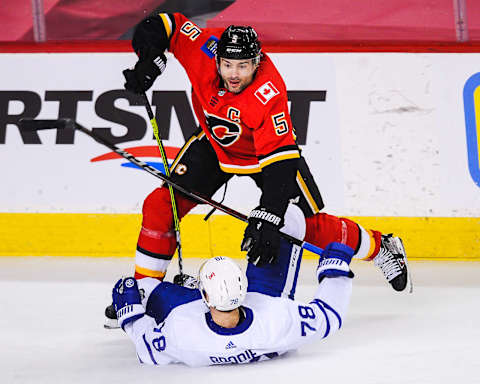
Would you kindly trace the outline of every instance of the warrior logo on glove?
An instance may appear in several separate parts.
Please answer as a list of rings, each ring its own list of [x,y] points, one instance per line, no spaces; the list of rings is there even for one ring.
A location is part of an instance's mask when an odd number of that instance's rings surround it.
[[[241,251],[247,251],[247,258],[250,263],[259,266],[269,263],[274,263],[277,259],[280,246],[280,235],[279,230],[283,225],[283,219],[276,215],[267,211],[264,207],[259,207],[251,211],[249,216],[248,223],[241,246]]]

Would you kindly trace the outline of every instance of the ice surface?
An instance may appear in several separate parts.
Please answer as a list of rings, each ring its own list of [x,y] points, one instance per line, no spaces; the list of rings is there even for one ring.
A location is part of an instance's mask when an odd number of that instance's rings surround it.
[[[153,367],[139,365],[132,345],[121,330],[104,330],[103,325],[103,310],[110,301],[111,288],[118,277],[131,274],[133,259],[2,257],[0,261],[0,383],[166,383],[249,383],[311,383],[398,384],[480,383],[480,263],[410,262],[415,285],[413,295],[395,293],[372,263],[355,262],[353,266],[356,275],[350,311],[342,330],[330,339],[316,342],[277,360],[239,366],[191,368],[181,365]],[[307,260],[303,262],[297,294],[298,299],[309,300],[314,290],[314,262]],[[187,259],[184,266],[187,272],[194,272],[201,260]],[[167,278],[177,271],[173,267]]]

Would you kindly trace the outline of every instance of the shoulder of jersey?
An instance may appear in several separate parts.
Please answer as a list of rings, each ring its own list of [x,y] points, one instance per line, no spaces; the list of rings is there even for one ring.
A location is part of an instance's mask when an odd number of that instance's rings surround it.
[[[177,29],[177,33],[182,34],[189,38],[195,45],[197,43],[204,55],[210,59],[214,59],[216,53],[219,37],[222,33],[222,29],[218,28],[206,28],[202,29],[182,15],[177,13],[176,15]]]
[[[283,80],[270,59],[267,58],[261,61],[260,66],[257,72],[255,79],[251,85],[250,91],[258,106],[263,106],[267,107],[276,102],[278,98],[286,97],[286,89]]]

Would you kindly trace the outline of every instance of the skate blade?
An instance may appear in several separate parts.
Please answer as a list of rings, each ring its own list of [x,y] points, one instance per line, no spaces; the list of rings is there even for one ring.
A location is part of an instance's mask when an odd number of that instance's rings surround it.
[[[106,318],[104,324],[104,328],[107,329],[119,329],[118,321],[116,319],[112,319]]]
[[[407,284],[409,287],[408,293],[412,294],[413,292],[413,282],[411,276],[410,269],[408,265],[408,259],[406,255],[406,252],[404,247],[403,242],[399,237],[394,237],[395,243],[395,245],[400,252],[405,255],[405,263],[407,270]]]

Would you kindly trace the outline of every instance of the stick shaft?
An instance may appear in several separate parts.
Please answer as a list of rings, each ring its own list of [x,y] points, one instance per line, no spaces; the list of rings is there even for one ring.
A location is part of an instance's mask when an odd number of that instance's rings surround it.
[[[244,222],[248,222],[248,217],[232,209],[214,201],[197,193],[191,192],[173,181],[160,171],[140,160],[128,152],[121,149],[116,146],[95,133],[76,123],[75,124],[75,128],[91,137],[99,143],[107,147],[122,157],[163,181],[182,193],[200,203],[207,204]]]
[[[176,238],[178,255],[179,271],[180,275],[183,275],[183,262],[181,241],[180,230],[180,221],[178,216],[178,212],[173,188],[171,184],[167,184],[171,200],[171,204]],[[150,104],[148,99],[145,93],[143,93],[144,104],[151,123],[158,146],[160,150],[162,160],[166,176],[170,178],[170,171],[168,161],[162,141],[160,137],[157,123]]]
[[[75,128],[91,137],[99,143],[104,145],[124,158],[165,182],[172,187],[189,197],[201,203],[209,205],[244,222],[248,222],[248,217],[245,215],[237,211],[223,205],[207,197],[202,196],[197,193],[189,191],[180,185],[172,181],[171,179],[155,168],[138,159],[131,154],[117,147],[113,144],[104,139],[95,133],[85,128],[77,123],[75,123]],[[285,233],[281,232],[282,237],[301,247],[310,251],[318,255],[322,255],[323,249],[312,244],[298,239]]]
[[[209,205],[235,218],[244,222],[248,222],[248,217],[241,213],[200,194],[190,191],[173,181],[160,171],[140,160],[128,152],[121,149],[116,146],[96,133],[69,119],[51,120],[38,120],[24,119],[21,123],[22,128],[29,130],[55,128],[70,128],[78,130],[89,136],[99,143],[103,145],[135,165],[166,183],[190,198],[200,203]],[[305,241],[300,240],[285,233],[281,232],[282,237],[301,247],[322,256],[323,249]]]

